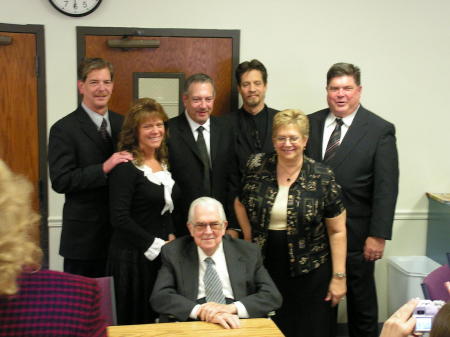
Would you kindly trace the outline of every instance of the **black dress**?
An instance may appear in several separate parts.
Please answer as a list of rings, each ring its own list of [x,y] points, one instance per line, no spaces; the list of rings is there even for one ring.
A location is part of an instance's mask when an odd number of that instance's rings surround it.
[[[113,229],[113,233],[109,250],[107,268],[108,274],[114,276],[117,310],[118,324],[130,324],[153,323],[157,315],[151,308],[149,301],[150,296],[160,265],[160,256],[150,261],[144,254],[154,242],[155,238],[167,240],[169,234],[174,233],[170,211],[166,210],[161,214],[166,204],[164,194],[164,185],[150,181],[145,175],[143,171],[134,166],[132,162],[117,165],[112,171],[109,176],[111,221]],[[162,175],[166,174],[171,181],[170,173],[163,170]]]

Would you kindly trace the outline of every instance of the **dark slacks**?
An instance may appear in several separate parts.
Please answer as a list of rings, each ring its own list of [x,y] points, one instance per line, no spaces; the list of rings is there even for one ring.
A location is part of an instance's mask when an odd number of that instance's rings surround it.
[[[68,258],[64,258],[64,263],[63,267],[65,272],[73,274],[80,275],[93,278],[102,277],[106,276],[106,259],[84,260],[72,259]]]
[[[347,308],[349,337],[378,337],[378,310],[377,299],[374,275],[374,262],[364,260],[363,252],[348,252],[346,271],[347,269]]]
[[[286,237],[286,231],[269,231],[268,242],[264,264],[283,297],[283,303],[281,308],[276,311],[276,315],[273,319],[282,332],[288,337],[295,336],[322,337],[335,336],[337,312],[336,308],[331,307],[330,302],[323,301],[327,293],[329,284],[331,277],[331,262],[329,261],[307,274],[296,277],[291,277],[289,271],[288,247]]]

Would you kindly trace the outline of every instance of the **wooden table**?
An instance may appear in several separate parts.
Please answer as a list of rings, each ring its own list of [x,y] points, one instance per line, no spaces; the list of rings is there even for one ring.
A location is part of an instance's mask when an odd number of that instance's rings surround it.
[[[237,329],[225,329],[216,324],[199,321],[191,322],[162,323],[158,324],[127,325],[121,326],[112,326],[108,327],[108,337],[139,337],[162,336],[188,337],[193,336],[197,337],[210,336],[216,337],[221,336],[271,337],[284,336],[272,320],[265,318],[256,318],[254,319],[241,319],[241,328]]]

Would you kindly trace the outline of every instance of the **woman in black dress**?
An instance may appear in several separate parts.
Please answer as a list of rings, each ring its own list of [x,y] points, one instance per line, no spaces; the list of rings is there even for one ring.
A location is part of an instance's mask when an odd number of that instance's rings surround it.
[[[134,161],[120,164],[114,168],[109,177],[110,191],[110,208],[113,231],[108,257],[108,273],[114,277],[116,296],[118,324],[128,324],[153,323],[158,315],[150,308],[149,299],[160,265],[159,253],[165,242],[175,239],[171,216],[173,208],[172,193],[174,182],[167,168],[167,149],[165,143],[166,134],[164,123],[168,118],[161,105],[151,98],[142,98],[136,102],[125,118],[118,147],[120,151],[127,151],[133,154]]]

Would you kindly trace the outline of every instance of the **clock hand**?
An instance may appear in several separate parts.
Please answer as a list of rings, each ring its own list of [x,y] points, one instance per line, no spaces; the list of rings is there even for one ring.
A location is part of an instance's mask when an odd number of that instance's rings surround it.
[[[73,6],[75,10],[78,8],[77,2],[78,1],[74,0],[74,5]]]

